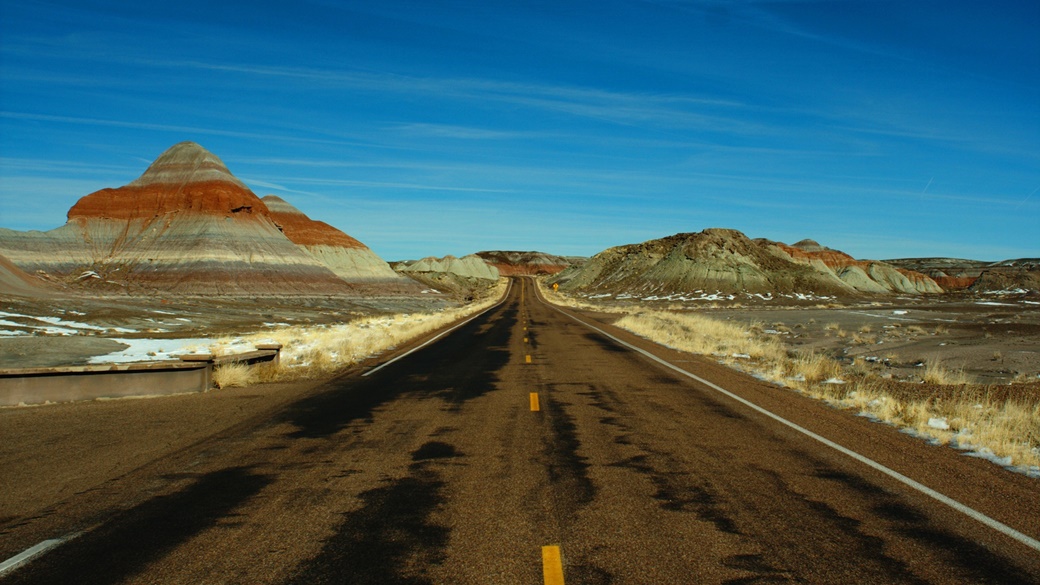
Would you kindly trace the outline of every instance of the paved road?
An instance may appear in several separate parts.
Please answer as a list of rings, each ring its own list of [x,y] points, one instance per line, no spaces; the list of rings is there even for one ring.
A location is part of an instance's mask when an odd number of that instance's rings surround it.
[[[504,583],[1040,583],[1040,554],[1029,541],[1040,537],[1040,483],[811,401],[698,358],[669,351],[634,338],[587,314],[572,317],[540,301],[529,280],[520,279],[504,302],[431,345],[375,371],[371,364],[319,385],[252,389],[246,397],[278,391],[210,436],[181,444],[167,436],[168,450],[142,444],[162,456],[83,486],[29,512],[0,510],[0,560],[44,541],[55,546],[0,580],[6,583]],[[615,336],[793,423],[957,501],[1007,530],[998,530],[750,406],[605,336]],[[171,418],[171,404],[206,405],[206,401],[169,402],[162,399],[117,405]],[[133,430],[150,424],[127,413],[127,437],[155,435]],[[46,408],[36,425],[45,430]]]

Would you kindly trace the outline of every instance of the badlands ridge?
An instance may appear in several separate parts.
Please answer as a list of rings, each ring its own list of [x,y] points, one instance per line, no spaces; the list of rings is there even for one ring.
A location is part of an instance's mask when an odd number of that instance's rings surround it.
[[[792,245],[748,237],[736,230],[712,229],[611,248],[587,260],[527,251],[486,251],[463,257],[427,258],[390,265],[361,242],[327,223],[312,219],[274,194],[261,198],[235,177],[218,157],[194,142],[181,142],[160,155],[139,178],[122,187],[103,189],[83,197],[69,210],[66,224],[47,232],[0,229],[0,294],[35,296],[64,293],[222,296],[412,295],[442,292],[463,299],[497,281],[500,276],[548,275],[564,289],[590,295],[629,295],[640,298],[729,294],[798,296],[931,295],[953,290],[1040,290],[1040,261],[1020,260],[995,263],[945,259],[860,260],[807,239]]]

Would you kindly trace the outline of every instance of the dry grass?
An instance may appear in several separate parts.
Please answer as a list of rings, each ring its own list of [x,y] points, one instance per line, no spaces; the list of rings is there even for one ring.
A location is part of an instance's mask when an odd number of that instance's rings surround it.
[[[661,311],[646,311],[622,317],[615,325],[667,346],[684,351],[726,357],[757,359],[777,359],[785,353],[782,343],[771,337],[764,337],[756,335],[744,327],[733,323],[717,320],[694,314],[678,314]]]
[[[945,368],[937,358],[928,360],[923,377],[931,396],[921,396],[922,385],[884,379],[874,373],[862,362],[843,365],[823,354],[789,352],[776,337],[764,335],[761,323],[744,326],[695,314],[600,306],[577,300],[543,289],[543,294],[554,303],[579,308],[625,314],[616,325],[660,344],[684,351],[714,356],[724,362],[738,364],[741,369],[753,371],[764,378],[798,390],[809,395],[907,429],[932,440],[995,455],[1003,465],[1040,466],[1040,403],[1033,393],[1030,397],[1004,392],[998,396],[985,386],[973,384],[963,370]],[[861,328],[857,342],[877,342],[869,328]],[[843,337],[848,334],[836,323],[828,323],[823,328]],[[903,329],[912,335],[929,335],[924,328],[914,325]],[[940,335],[949,332],[946,326],[938,326],[933,334]],[[1025,377],[1022,381],[1036,383],[1036,379]]]
[[[214,377],[218,387],[313,378],[327,375],[389,350],[483,310],[497,303],[505,293],[507,284],[502,280],[495,295],[471,304],[434,313],[401,314],[363,318],[332,326],[291,326],[233,339],[218,340],[209,350],[216,355],[226,353],[228,348],[275,342],[282,344],[279,363],[254,366],[251,371],[248,366],[241,366],[251,372],[245,383],[236,382],[240,378],[232,378],[232,363],[215,368]],[[228,377],[226,383],[217,379],[217,370],[227,370],[220,375]]]
[[[213,371],[213,381],[217,388],[242,387],[250,385],[254,379],[254,373],[251,366],[243,363],[227,363],[215,367]]]
[[[961,385],[968,384],[970,380],[963,370],[950,370],[941,365],[937,357],[927,362],[923,379],[925,383],[940,385]]]

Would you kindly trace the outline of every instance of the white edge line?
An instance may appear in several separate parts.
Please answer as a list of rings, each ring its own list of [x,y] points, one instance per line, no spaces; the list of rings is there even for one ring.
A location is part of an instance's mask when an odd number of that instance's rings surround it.
[[[908,486],[1035,550],[1040,552],[1040,541],[1016,530],[900,473],[781,417],[717,385],[668,362],[644,350],[634,346],[564,311],[550,303],[546,302],[549,307],[624,346],[658,363],[709,387],[740,403],[860,462]]]
[[[498,302],[484,310],[479,312],[468,319],[435,336],[424,343],[369,370],[366,372],[362,373],[362,377],[366,377],[397,361],[406,357],[411,354],[420,350],[431,344],[450,333],[504,303],[507,298],[512,287],[513,280],[510,278],[510,284],[502,299]]]
[[[77,537],[81,533],[74,533],[61,538],[45,540],[15,556],[8,559],[0,563],[0,576],[1,576],[27,563],[34,558],[64,543]]]

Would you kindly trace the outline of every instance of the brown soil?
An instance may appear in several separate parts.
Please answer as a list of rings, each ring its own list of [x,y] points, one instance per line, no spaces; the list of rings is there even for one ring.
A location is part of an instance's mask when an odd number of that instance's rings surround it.
[[[962,371],[973,381],[982,384],[1040,381],[1040,305],[1021,296],[1010,298],[934,297],[910,300],[904,299],[882,302],[851,303],[830,307],[779,308],[763,306],[713,310],[714,317],[758,324],[762,330],[777,335],[792,349],[801,352],[821,352],[848,364],[857,359],[885,377],[900,381],[919,382],[927,365],[937,361],[947,370]]]

